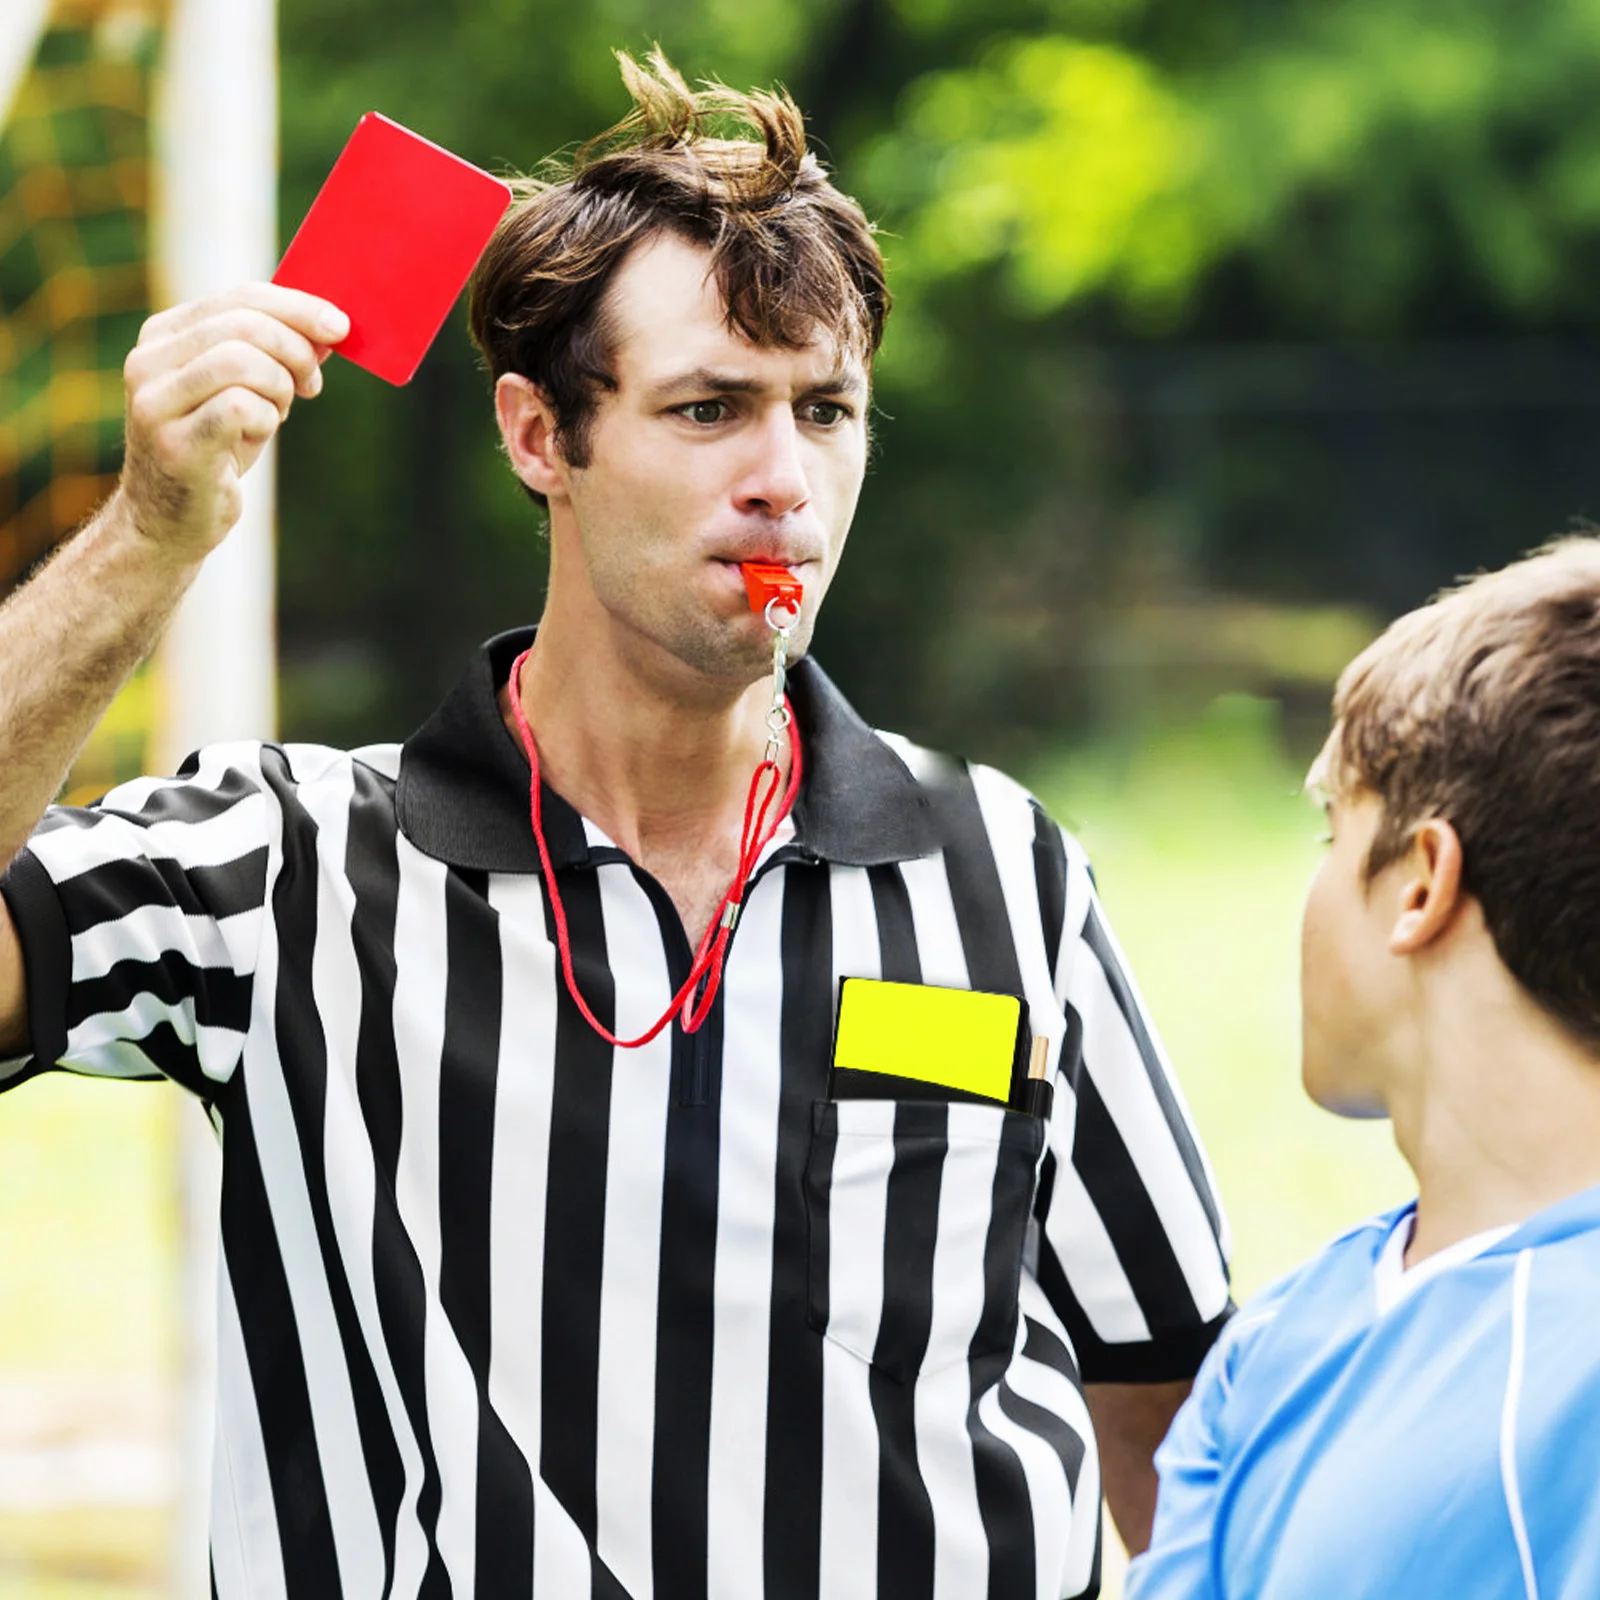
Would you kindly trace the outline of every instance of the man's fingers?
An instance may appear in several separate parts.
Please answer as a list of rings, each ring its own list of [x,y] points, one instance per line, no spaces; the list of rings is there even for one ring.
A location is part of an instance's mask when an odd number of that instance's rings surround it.
[[[321,358],[350,331],[344,312],[317,297],[271,284],[250,284],[205,301],[179,306],[149,319],[126,362],[127,442],[122,483],[137,524],[155,536],[204,552],[214,547],[239,516],[238,476],[248,470],[281,425],[298,393],[311,397],[322,388]]]
[[[202,357],[213,347],[236,341],[254,345],[289,369],[300,392],[306,392],[317,370],[316,345],[297,330],[265,313],[249,307],[229,307],[140,343],[129,356],[124,368],[131,388]]]
[[[239,308],[253,309],[288,325],[309,340],[335,346],[349,331],[348,317],[332,303],[304,292],[269,283],[251,283],[232,288],[224,294],[174,307],[156,314],[146,322],[140,336],[140,344],[174,336],[214,316]]]
[[[219,463],[231,456],[235,472],[243,472],[275,434],[281,421],[278,405],[251,389],[236,385],[212,395],[198,408],[152,429],[137,452],[130,447],[128,462],[135,475],[147,474],[151,482],[166,484],[182,507],[195,494],[203,498],[218,481]]]
[[[318,346],[288,324],[251,307],[228,307],[208,317],[141,343],[128,355],[124,370],[130,391],[136,392],[143,384],[159,380],[166,371],[178,369],[207,355],[210,350],[236,343],[252,345],[289,369],[296,391],[309,397],[320,390]]]
[[[278,421],[285,419],[296,393],[295,376],[275,358],[243,341],[232,341],[210,348],[191,362],[141,385],[130,406],[130,433],[151,432],[200,409],[221,393],[234,387],[251,390],[272,405]]]
[[[281,420],[277,407],[253,389],[235,386],[214,395],[179,424],[179,431],[187,430],[197,446],[219,454],[225,450],[231,452],[242,470],[275,434]]]

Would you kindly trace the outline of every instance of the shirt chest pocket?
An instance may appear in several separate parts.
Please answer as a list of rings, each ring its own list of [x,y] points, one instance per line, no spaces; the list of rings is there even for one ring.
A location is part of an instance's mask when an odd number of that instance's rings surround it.
[[[882,1100],[816,1102],[805,1185],[809,1227],[808,1318],[812,1328],[900,1382],[973,1358],[1009,1351],[1015,1335],[1022,1254],[1045,1126],[1040,1119],[994,1106]]]

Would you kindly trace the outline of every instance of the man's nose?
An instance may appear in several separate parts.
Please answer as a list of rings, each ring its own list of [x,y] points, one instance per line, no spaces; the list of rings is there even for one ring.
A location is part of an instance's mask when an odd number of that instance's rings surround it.
[[[809,498],[809,486],[801,454],[800,432],[792,412],[787,407],[774,408],[762,420],[752,439],[752,454],[736,494],[739,510],[776,517],[785,515],[803,506]]]

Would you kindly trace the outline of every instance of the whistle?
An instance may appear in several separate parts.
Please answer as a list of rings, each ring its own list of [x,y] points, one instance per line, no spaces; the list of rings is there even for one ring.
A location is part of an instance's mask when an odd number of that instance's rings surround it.
[[[803,597],[803,585],[786,569],[780,566],[756,562],[743,562],[740,566],[752,612],[760,615],[774,599],[798,617]]]

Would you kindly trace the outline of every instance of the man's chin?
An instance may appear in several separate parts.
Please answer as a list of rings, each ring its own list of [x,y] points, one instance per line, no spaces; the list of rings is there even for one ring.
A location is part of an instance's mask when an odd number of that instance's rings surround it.
[[[776,634],[762,618],[748,613],[721,626],[683,631],[667,648],[682,664],[711,681],[741,689],[771,672]],[[811,623],[807,621],[789,635],[786,658],[790,667],[806,653],[811,639]]]
[[[694,676],[719,689],[741,692],[771,672],[774,635],[763,624],[759,631],[738,627],[686,634],[664,643],[669,654]],[[792,643],[788,658],[791,664],[797,658]]]

